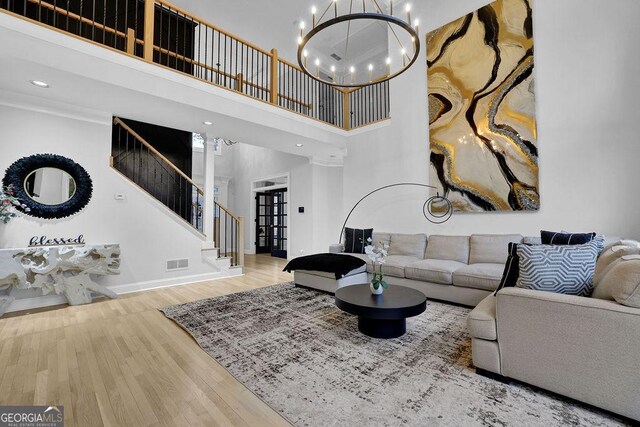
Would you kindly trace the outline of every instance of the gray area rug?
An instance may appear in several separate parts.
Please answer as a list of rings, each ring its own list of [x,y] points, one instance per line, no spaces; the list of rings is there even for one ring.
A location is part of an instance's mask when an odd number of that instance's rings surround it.
[[[601,426],[623,424],[606,414],[519,384],[508,385],[477,375],[471,363],[470,338],[466,332],[467,308],[429,301],[426,312],[407,321],[407,334],[397,339],[385,340],[367,337],[357,331],[357,318],[335,308],[333,296],[288,283],[164,308],[163,312],[193,336],[202,348],[250,390],[295,426],[397,426],[545,425]]]

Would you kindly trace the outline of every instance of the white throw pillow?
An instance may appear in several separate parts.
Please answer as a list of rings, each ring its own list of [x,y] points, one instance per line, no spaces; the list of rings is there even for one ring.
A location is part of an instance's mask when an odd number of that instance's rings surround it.
[[[618,260],[615,266],[603,277],[599,286],[603,286],[606,289],[610,290],[613,298],[620,304],[636,308],[640,308],[640,255],[625,255]]]
[[[640,254],[640,247],[622,245],[618,244],[619,245],[608,245],[601,253],[596,264],[593,282],[595,287],[593,292],[592,297],[602,299],[613,300],[612,291],[610,287],[602,285],[603,278],[617,265],[624,256]],[[615,242],[619,244],[623,242]]]

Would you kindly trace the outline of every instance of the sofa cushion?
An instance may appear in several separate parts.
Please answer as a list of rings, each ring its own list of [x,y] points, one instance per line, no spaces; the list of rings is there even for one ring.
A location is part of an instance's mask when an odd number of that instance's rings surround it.
[[[453,272],[466,265],[466,264],[457,261],[432,259],[426,259],[414,262],[406,266],[405,271],[406,278],[423,281],[441,284],[453,284]]]
[[[470,236],[469,243],[470,248],[469,259],[469,264],[483,263],[504,264],[507,259],[509,243],[521,243],[524,237],[518,234],[488,235],[475,234]]]
[[[492,291],[496,290],[501,280],[504,268],[504,264],[492,263],[477,263],[463,266],[453,273],[453,285],[455,286]]]
[[[496,298],[489,296],[483,300],[469,313],[467,321],[469,331],[472,337],[487,340],[497,340],[496,313]]]
[[[443,260],[449,260],[467,264],[469,260],[469,236],[455,236],[431,235],[428,240],[426,250],[424,256],[425,259]]]
[[[542,244],[542,241],[540,237],[538,236],[525,236],[523,239],[522,243],[532,245],[538,245]]]
[[[406,277],[405,276],[405,267],[419,260],[419,258],[415,257],[408,256],[394,255],[390,255],[386,257],[386,261],[382,266],[382,271],[384,275],[402,278]],[[372,274],[373,271],[373,267],[372,263],[367,263],[367,271]]]
[[[422,258],[426,248],[427,240],[426,234],[391,234],[390,238],[389,255],[394,255],[411,256],[420,259]]]
[[[527,289],[560,293],[572,295],[589,296],[593,288],[593,277],[597,258],[604,245],[604,236],[598,236],[590,242],[582,245],[518,245],[517,252],[519,259],[519,276],[516,286]]]
[[[391,233],[379,232],[374,231],[372,235],[372,244],[375,246],[380,246],[385,245],[389,246],[391,237]]]

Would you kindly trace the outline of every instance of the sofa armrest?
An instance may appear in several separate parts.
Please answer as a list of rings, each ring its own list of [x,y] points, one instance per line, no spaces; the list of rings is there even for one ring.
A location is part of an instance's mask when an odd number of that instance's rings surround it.
[[[507,287],[498,293],[496,310],[498,343],[500,348],[502,374],[635,419],[640,419],[640,407],[637,403],[637,392],[640,388],[640,375],[637,368],[640,364],[640,309],[623,306],[613,301],[603,300]]]
[[[340,244],[331,244],[329,247],[329,253],[336,253],[338,254],[343,252],[343,246]]]

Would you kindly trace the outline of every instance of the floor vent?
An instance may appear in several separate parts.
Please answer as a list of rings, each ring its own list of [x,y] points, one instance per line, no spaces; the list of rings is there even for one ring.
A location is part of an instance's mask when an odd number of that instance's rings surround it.
[[[168,271],[185,270],[189,268],[189,259],[185,258],[186,259],[182,259],[168,260],[166,263],[166,270]]]

